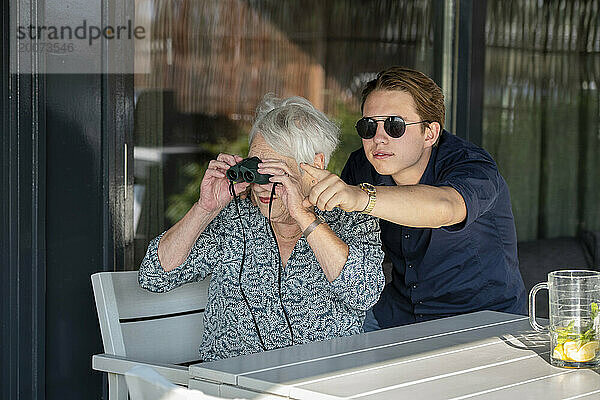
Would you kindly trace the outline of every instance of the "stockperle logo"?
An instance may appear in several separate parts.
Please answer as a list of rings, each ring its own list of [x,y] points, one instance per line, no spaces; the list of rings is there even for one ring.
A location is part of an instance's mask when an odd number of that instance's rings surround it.
[[[127,19],[112,23],[102,23],[102,16],[87,16],[71,23],[62,16],[47,13],[43,23],[30,23],[30,14],[17,12],[16,2],[11,2],[11,9],[17,22],[11,30],[11,73],[36,73],[59,74],[70,73],[81,74],[116,73],[120,74],[149,73],[151,68],[151,16],[136,13],[135,18]],[[53,19],[59,19],[61,23],[54,23]]]

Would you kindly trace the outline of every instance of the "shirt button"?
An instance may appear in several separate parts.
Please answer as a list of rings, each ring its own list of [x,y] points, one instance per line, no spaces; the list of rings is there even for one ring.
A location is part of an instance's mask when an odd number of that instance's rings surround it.
[[[412,268],[413,267],[411,263],[410,265],[409,263],[408,268]]]
[[[414,289],[415,289],[419,286],[417,284],[413,284],[412,287]]]
[[[405,234],[404,237],[405,239],[409,239],[410,238],[410,234]]]
[[[423,318],[423,314],[419,314],[418,316],[419,318]]]

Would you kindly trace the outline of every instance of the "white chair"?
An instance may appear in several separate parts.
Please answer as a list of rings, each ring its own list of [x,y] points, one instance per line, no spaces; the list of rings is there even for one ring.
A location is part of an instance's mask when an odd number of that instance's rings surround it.
[[[206,395],[200,391],[187,389],[176,385],[170,382],[152,368],[145,366],[136,366],[125,373],[125,377],[131,400],[216,400],[221,398]]]
[[[199,361],[199,350],[203,329],[203,314],[207,301],[209,279],[199,282],[187,284],[166,293],[151,293],[139,287],[136,270],[125,272],[101,272],[91,276],[105,354],[92,356],[92,369],[108,373],[109,393],[109,400],[124,400],[128,399],[124,373],[136,366],[141,365],[150,366],[171,382],[187,386],[189,377],[188,366]]]

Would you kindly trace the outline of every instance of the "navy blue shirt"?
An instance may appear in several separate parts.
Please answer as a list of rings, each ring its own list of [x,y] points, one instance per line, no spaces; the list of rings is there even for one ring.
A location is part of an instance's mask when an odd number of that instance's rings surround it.
[[[467,208],[467,217],[461,224],[439,228],[412,228],[380,220],[381,236],[385,251],[393,264],[392,281],[387,284],[373,311],[381,328],[387,328],[442,317],[483,310],[493,310],[526,315],[526,293],[518,266],[516,234],[508,187],[491,156],[481,148],[444,130],[437,146],[433,147],[429,161],[419,183],[434,186],[449,186],[457,190],[463,197]],[[346,183],[353,185],[365,182],[378,186],[396,186],[391,176],[379,175],[369,162],[362,148],[350,154],[341,176]]]

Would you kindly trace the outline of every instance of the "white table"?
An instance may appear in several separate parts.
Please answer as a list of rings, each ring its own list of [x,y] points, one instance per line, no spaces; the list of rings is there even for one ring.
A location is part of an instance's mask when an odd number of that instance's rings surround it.
[[[350,399],[368,400],[391,399],[544,399],[600,399],[600,376],[598,371],[565,369],[550,366],[548,359],[549,345],[547,335],[539,334],[532,330],[526,317],[489,311],[475,313],[342,338],[194,365],[190,369],[190,386],[219,396],[270,399],[327,400]]]

